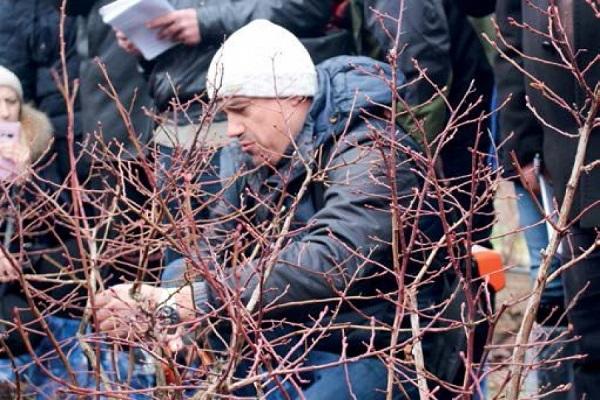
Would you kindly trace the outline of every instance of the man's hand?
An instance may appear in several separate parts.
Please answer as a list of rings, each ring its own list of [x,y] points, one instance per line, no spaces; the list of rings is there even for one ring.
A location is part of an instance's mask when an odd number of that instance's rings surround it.
[[[199,44],[201,39],[200,29],[196,9],[190,8],[175,11],[156,18],[147,23],[148,28],[158,30],[157,35],[160,39],[165,39],[182,43],[189,46],[193,46]]]
[[[96,297],[95,305],[98,309],[96,316],[98,324],[100,330],[111,335],[124,338],[146,333],[150,328],[155,309],[160,299],[162,289],[143,284],[140,287],[138,294],[133,298],[131,294],[133,284],[119,284],[99,293]]]
[[[6,257],[3,251],[0,251],[0,282],[8,282],[18,280],[21,266],[18,262],[13,263]]]
[[[133,55],[138,56],[142,55],[141,54],[141,53],[137,47],[131,42],[123,32],[119,30],[115,30],[116,37],[118,45],[126,52]]]
[[[184,332],[181,326],[174,332],[169,333],[171,328],[157,324],[156,310],[169,295],[169,290],[142,284],[135,299],[131,297],[132,284],[120,284],[97,294],[95,304],[98,309],[96,316],[100,331],[105,332],[112,336],[124,338],[137,338],[153,330],[156,335],[156,339],[164,343],[173,351],[179,351],[183,346],[182,337]],[[182,322],[194,318],[193,303],[190,288],[182,288],[174,297]]]

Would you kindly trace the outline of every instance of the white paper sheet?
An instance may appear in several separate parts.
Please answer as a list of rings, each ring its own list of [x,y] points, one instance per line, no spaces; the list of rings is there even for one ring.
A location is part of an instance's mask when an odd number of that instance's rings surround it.
[[[145,24],[155,18],[175,10],[167,0],[117,0],[102,7],[99,11],[104,22],[123,32],[128,38],[140,51],[145,59],[151,60],[177,44],[169,40],[162,40],[157,37],[156,31],[146,28]]]

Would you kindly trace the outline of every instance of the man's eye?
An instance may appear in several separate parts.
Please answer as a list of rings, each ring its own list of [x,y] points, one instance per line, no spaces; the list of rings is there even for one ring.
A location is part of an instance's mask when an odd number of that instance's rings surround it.
[[[238,106],[234,107],[227,107],[224,111],[228,114],[234,114],[243,115],[246,113],[247,109],[247,107],[245,106]]]

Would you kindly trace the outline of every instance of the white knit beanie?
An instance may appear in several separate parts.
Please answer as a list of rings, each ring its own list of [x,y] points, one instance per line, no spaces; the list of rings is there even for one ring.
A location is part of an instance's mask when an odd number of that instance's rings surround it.
[[[18,77],[11,71],[4,66],[0,66],[0,86],[6,86],[11,88],[16,91],[21,101],[23,98],[23,91],[21,83]]]
[[[266,20],[255,20],[235,32],[227,39],[211,61],[207,76],[207,86],[209,98],[239,96],[243,97],[280,98],[299,96],[313,97],[317,89],[317,76],[315,66],[308,52],[299,39],[287,30]]]

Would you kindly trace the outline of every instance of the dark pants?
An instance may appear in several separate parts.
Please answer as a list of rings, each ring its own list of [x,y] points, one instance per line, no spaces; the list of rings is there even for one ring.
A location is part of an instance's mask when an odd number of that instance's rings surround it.
[[[573,307],[568,313],[568,317],[574,328],[574,334],[581,338],[576,344],[577,353],[587,356],[583,359],[575,362],[575,386],[578,399],[585,395],[587,399],[600,399],[600,262],[600,250],[596,250],[563,274],[563,280],[567,305],[578,297]],[[593,244],[597,234],[592,230],[586,230],[575,227],[571,229],[569,235],[563,242],[563,251],[569,260],[579,255]]]

